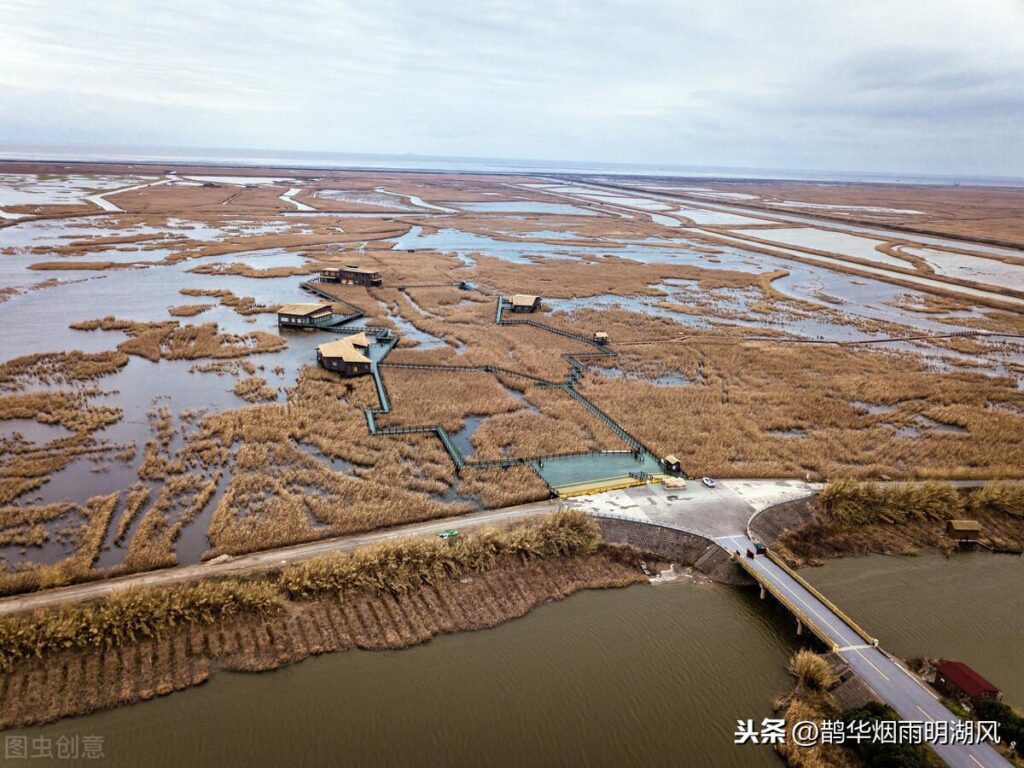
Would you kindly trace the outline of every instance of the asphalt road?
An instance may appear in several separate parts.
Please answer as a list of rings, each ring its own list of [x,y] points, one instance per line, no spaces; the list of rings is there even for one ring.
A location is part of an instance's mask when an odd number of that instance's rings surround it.
[[[922,721],[953,721],[957,719],[918,679],[879,649],[868,644],[836,614],[768,557],[759,556],[746,560],[765,580],[783,593],[839,647],[838,652],[865,684],[905,720]],[[990,745],[933,745],[934,750],[947,764],[955,768],[1011,768],[1009,763]],[[744,534],[720,538],[717,543],[731,551],[753,549],[753,544]]]
[[[385,540],[409,537],[429,537],[448,529],[464,530],[498,524],[551,512],[558,508],[558,501],[545,501],[495,510],[488,510],[403,526],[381,529],[368,533],[327,539],[239,556],[223,562],[209,562],[144,572],[19,595],[0,598],[0,615],[103,598],[116,590],[132,587],[168,586],[211,577],[222,577],[270,569],[334,551],[346,552]]]
[[[102,598],[117,590],[131,587],[166,586],[212,577],[239,575],[273,568],[334,551],[345,552],[393,538],[433,536],[449,528],[463,530],[500,524],[557,510],[559,501],[546,501],[497,510],[489,510],[360,534],[323,540],[235,557],[222,562],[194,564],[79,584],[0,599],[0,615]],[[729,551],[753,549],[753,544],[743,531],[752,514],[778,502],[811,494],[812,487],[798,481],[729,480],[710,490],[692,483],[682,493],[654,485],[571,500],[571,505],[596,514],[606,514],[687,529],[710,538]],[[766,556],[747,560],[763,579],[784,594],[839,648],[838,652],[861,679],[905,720],[952,720],[956,719],[919,680],[877,648],[872,647],[827,606]],[[941,758],[954,768],[1009,768],[1010,764],[988,745],[932,745]]]

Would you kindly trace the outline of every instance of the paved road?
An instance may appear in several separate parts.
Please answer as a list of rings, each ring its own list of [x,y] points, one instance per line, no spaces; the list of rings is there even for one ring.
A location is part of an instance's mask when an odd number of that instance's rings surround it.
[[[746,205],[732,200],[703,198],[683,192],[659,192],[633,187],[623,188],[618,186],[589,182],[551,178],[559,184],[615,194],[675,203],[692,208],[700,208],[772,220],[777,223],[790,223],[827,229],[838,229],[885,240],[913,240],[923,244],[1019,258],[1024,250],[1021,246],[997,245],[961,238],[891,228],[881,224],[862,224],[844,219],[826,218],[809,213]],[[638,208],[630,208],[636,212],[650,214],[649,210]]]
[[[408,537],[428,537],[451,528],[462,530],[498,524],[554,511],[558,508],[558,501],[547,501],[496,510],[488,510],[403,526],[378,530],[368,533],[328,539],[240,556],[224,562],[199,564],[169,568],[62,587],[21,595],[0,598],[0,615],[102,598],[116,590],[130,587],[167,586],[212,577],[222,577],[269,569],[335,551],[346,552],[385,540]]]
[[[745,533],[751,517],[766,508],[782,502],[810,496],[822,487],[797,480],[731,479],[718,481],[714,489],[707,488],[698,481],[688,481],[686,489],[672,489],[656,484],[576,497],[568,501],[572,506],[597,515],[608,515],[682,529],[712,539],[725,535]]]
[[[746,561],[764,581],[783,593],[839,647],[838,652],[860,679],[905,720],[952,721],[958,719],[918,679],[879,649],[868,644],[836,614],[784,570],[767,557],[760,556]],[[986,745],[932,745],[936,752],[952,768],[1010,768],[1010,764],[993,747]],[[719,538],[717,543],[731,551],[745,552],[754,546],[744,534]]]
[[[744,551],[753,546],[745,531],[751,516],[774,504],[812,494],[817,486],[793,480],[728,480],[709,490],[691,480],[686,489],[675,490],[653,485],[572,499],[568,505],[596,514],[607,514],[680,528],[706,536],[730,551]],[[415,536],[432,536],[447,528],[468,529],[507,522],[557,510],[559,501],[549,501],[496,510],[485,511],[250,554],[217,563],[204,563],[124,576],[0,599],[0,615],[101,598],[126,587],[167,586],[214,576],[224,577],[268,569],[334,551],[346,552],[384,540]],[[880,650],[869,645],[839,617],[784,570],[764,556],[745,561],[757,569],[757,574],[784,594],[839,647],[838,652],[870,688],[906,720],[953,720],[953,716],[924,685]],[[937,753],[953,768],[990,768],[1010,766],[994,749],[985,745],[934,746]]]

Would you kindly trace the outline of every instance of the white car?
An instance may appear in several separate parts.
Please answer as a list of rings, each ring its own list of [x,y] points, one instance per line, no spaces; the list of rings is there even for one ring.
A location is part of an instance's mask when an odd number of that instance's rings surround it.
[[[707,488],[712,488],[716,487],[716,483],[712,478],[708,477],[703,477],[701,481]]]

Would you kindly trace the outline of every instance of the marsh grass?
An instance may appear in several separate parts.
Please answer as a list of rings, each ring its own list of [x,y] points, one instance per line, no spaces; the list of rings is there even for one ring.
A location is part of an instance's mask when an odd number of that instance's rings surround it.
[[[1024,503],[1024,488],[1021,484],[997,482],[977,488],[958,488],[947,483],[899,484],[884,485],[838,480],[829,483],[816,501],[813,517],[807,522],[784,532],[772,543],[775,550],[795,567],[820,562],[826,558],[877,552],[891,554],[913,554],[926,548],[951,554],[959,544],[945,533],[945,520],[965,517],[977,520],[981,527],[980,542],[998,551],[1020,552],[1024,543],[1024,517],[1020,513]]]
[[[286,346],[286,342],[279,336],[260,331],[242,335],[219,333],[217,323],[180,326],[177,321],[149,323],[118,319],[111,315],[103,318],[74,323],[70,326],[77,330],[114,330],[124,332],[129,338],[118,345],[118,349],[122,352],[139,356],[155,362],[161,359],[235,358],[260,353],[278,351]]]
[[[279,583],[292,597],[310,597],[321,591],[374,590],[398,594],[442,579],[485,570],[510,557],[523,563],[593,553],[600,544],[600,532],[596,524],[581,511],[559,511],[530,524],[486,531],[457,539],[452,543],[436,540],[412,539],[379,545],[359,550],[351,555],[337,554],[282,569]]]
[[[95,497],[82,504],[65,503],[24,507],[0,507],[0,530],[7,534],[16,532],[37,537],[41,543],[49,538],[49,531],[38,527],[48,523],[63,522],[62,531],[71,538],[73,545],[71,554],[54,564],[40,565],[21,565],[0,571],[0,595],[59,586],[90,577],[93,573],[93,565],[98,555],[118,502],[119,494],[115,493],[105,496]]]
[[[159,635],[181,624],[208,624],[244,614],[267,615],[282,608],[278,589],[270,581],[210,580],[167,589],[153,588],[117,592],[100,602],[35,612],[29,615],[0,618],[0,668],[9,670],[17,661],[66,649],[114,647]]]
[[[278,390],[274,387],[268,386],[265,378],[258,376],[251,376],[238,380],[233,389],[235,394],[252,403],[272,401],[277,400]]]
[[[199,304],[180,305],[168,308],[168,313],[174,317],[191,317],[202,313],[215,306],[211,304]]]
[[[932,482],[884,485],[876,483],[863,483],[848,479],[840,479],[828,483],[820,494],[819,501],[829,524],[842,528],[881,522],[898,524],[913,520],[928,520],[941,521],[958,517],[965,508],[965,499],[955,487],[944,483]]]
[[[178,291],[183,295],[195,297],[204,297],[217,298],[221,306],[227,306],[240,315],[248,315],[277,312],[279,305],[274,304],[263,304],[257,303],[254,297],[248,296],[237,297],[232,291],[223,289],[207,289],[185,288]]]
[[[41,353],[15,358],[0,365],[0,387],[7,389],[23,389],[28,383],[49,385],[91,381],[116,372],[128,364],[128,356],[122,352],[112,351],[89,353],[78,351],[71,352]]]
[[[119,591],[99,601],[0,617],[0,669],[8,671],[19,661],[70,649],[109,648],[170,634],[181,625],[205,625],[245,616],[265,617],[287,608],[290,599],[310,600],[328,592],[347,600],[359,600],[358,595],[386,598],[408,594],[427,586],[438,588],[465,575],[545,561],[569,561],[595,553],[601,544],[597,526],[580,512],[561,512],[521,525],[466,535],[452,544],[432,540],[410,539],[362,549],[348,555],[327,556],[284,567],[279,574],[269,574],[249,579],[202,580],[196,583],[171,587]]]
[[[821,656],[807,649],[801,649],[794,654],[789,663],[789,671],[796,679],[798,685],[813,691],[827,691],[839,682],[827,661]]]
[[[899,524],[911,521],[942,521],[967,515],[1024,518],[1024,484],[1003,482],[991,483],[978,488],[960,489],[947,483],[929,482],[914,484],[896,484],[860,483],[846,478],[828,483],[820,495],[819,500],[828,523],[840,528],[877,523]]]
[[[49,390],[29,392],[18,392],[27,381],[37,381],[40,376],[40,369],[33,364],[12,380],[9,387],[14,393],[0,395],[0,421],[14,419],[32,419],[42,424],[59,425],[71,434],[39,445],[16,437],[0,439],[0,504],[8,504],[29,492],[40,488],[54,472],[61,470],[76,459],[124,453],[126,447],[102,442],[95,438],[95,433],[120,420],[123,411],[116,407],[93,404],[92,398],[97,392],[80,388],[65,390]],[[72,367],[73,374],[91,378],[96,371],[91,364],[86,364],[86,371]],[[55,380],[63,380],[68,373],[64,368],[55,373],[46,368]]]

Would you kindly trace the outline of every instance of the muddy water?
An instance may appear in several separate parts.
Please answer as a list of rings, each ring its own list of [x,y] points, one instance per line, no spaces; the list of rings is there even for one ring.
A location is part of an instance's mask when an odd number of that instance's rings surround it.
[[[765,610],[752,591],[678,583],[580,594],[492,630],[437,638],[426,645],[397,652],[349,652],[318,657],[279,671],[258,675],[220,674],[205,686],[146,703],[30,730],[31,736],[103,735],[108,766],[244,765],[248,766],[409,765],[694,765],[750,767],[781,765],[768,747],[732,745],[735,720],[768,716],[772,699],[788,688],[785,662],[796,646],[788,620]]]
[[[532,764],[774,766],[782,764],[765,748],[732,745],[735,719],[766,717],[772,699],[788,688],[784,664],[797,645],[789,618],[770,602],[758,601],[755,590],[682,583],[583,593],[492,630],[437,638],[426,645],[397,652],[352,652],[322,656],[279,671],[259,675],[219,674],[204,686],[145,703],[32,729],[29,736],[102,735],[110,766],[245,765],[447,765],[528,765]],[[865,557],[836,561],[804,573],[898,655],[943,655],[965,660],[999,685],[1010,703],[1024,704],[1024,675],[1019,642],[1024,626],[1018,603],[1024,560],[980,553],[947,559],[934,555],[911,558]]]
[[[1024,614],[1021,610],[1021,596],[1024,585],[1024,559],[1013,555],[959,554],[949,559],[933,554],[910,558],[902,557],[868,556],[830,562],[822,567],[804,570],[803,574],[871,633],[879,637],[885,648],[903,657],[945,657],[963,660],[1003,690],[1005,699],[1014,706],[1024,707],[1024,654],[1020,640],[1024,635]]]

